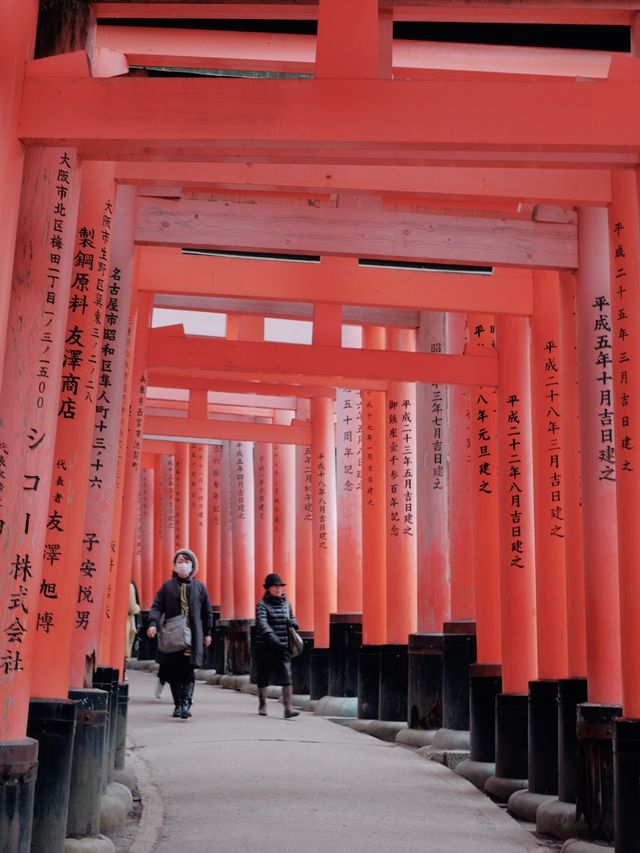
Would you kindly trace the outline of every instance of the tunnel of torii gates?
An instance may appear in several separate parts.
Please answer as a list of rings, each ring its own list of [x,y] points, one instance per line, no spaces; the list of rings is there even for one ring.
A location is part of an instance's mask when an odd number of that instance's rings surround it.
[[[29,710],[41,699],[63,702],[91,686],[96,665],[122,672],[130,579],[137,583],[144,611],[170,570],[174,547],[194,549],[217,616],[213,658],[220,671],[248,672],[250,625],[265,573],[281,573],[307,645],[295,675],[311,697],[357,695],[360,717],[407,721],[415,730],[470,730],[471,763],[493,762],[498,783],[527,779],[532,793],[554,794],[586,817],[593,838],[616,839],[617,850],[637,850],[640,776],[640,295],[638,196],[640,62],[635,55],[638,5],[631,3],[406,3],[348,0],[290,3],[88,3],[38,29],[36,0],[6,3],[0,58],[2,229],[0,233],[0,326],[3,357],[0,411],[0,761],[4,767],[35,760]],[[401,20],[616,25],[631,29],[630,53],[395,42],[392,25]],[[110,25],[166,18],[317,20],[316,36]],[[185,76],[148,76],[153,65],[186,70]],[[193,69],[223,69],[228,76],[192,76]]]

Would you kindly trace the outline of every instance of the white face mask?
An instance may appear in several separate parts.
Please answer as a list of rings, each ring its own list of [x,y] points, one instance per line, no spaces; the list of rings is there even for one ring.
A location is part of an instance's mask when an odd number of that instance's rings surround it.
[[[188,562],[177,563],[175,566],[175,570],[179,575],[179,576],[184,578],[188,577],[191,572],[193,563],[186,561]]]

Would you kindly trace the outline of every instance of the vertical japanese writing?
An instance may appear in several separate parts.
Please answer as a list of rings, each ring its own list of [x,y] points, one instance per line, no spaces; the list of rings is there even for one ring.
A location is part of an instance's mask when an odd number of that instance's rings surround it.
[[[309,446],[305,446],[304,451],[303,463],[304,477],[304,501],[303,506],[304,520],[312,522],[312,448]]]
[[[273,447],[273,529],[274,533],[279,533],[281,529],[281,514],[282,510],[281,491],[281,464],[280,447],[276,443]]]
[[[327,488],[326,482],[327,472],[327,461],[324,453],[318,454],[317,467],[318,509],[319,518],[318,531],[319,538],[318,543],[319,548],[326,550],[328,546],[327,515],[327,496],[326,492]]]
[[[508,467],[508,487],[511,525],[510,529],[511,551],[510,567],[521,569],[526,568],[523,558],[525,548],[521,523],[523,518],[523,514],[528,508],[523,506],[523,481],[522,461],[520,449],[522,442],[522,436],[520,415],[519,398],[517,394],[512,394],[507,397],[507,422],[506,433],[508,450],[506,456]]]
[[[559,345],[553,340],[547,340],[544,345],[545,355],[544,367],[545,371],[546,425],[548,461],[548,480],[550,516],[549,521],[549,532],[551,536],[563,538],[565,521],[564,516],[562,480],[561,411],[561,386],[558,378],[559,370],[556,353]]]
[[[594,362],[598,369],[597,380],[600,385],[599,408],[597,414],[600,427],[599,434],[598,467],[600,480],[615,481],[615,458],[613,396],[612,353],[612,333],[610,317],[610,302],[604,294],[595,298],[591,306],[594,310],[593,337]]]
[[[613,300],[615,309],[617,346],[616,351],[616,385],[617,395],[616,400],[620,414],[618,420],[620,434],[617,438],[617,455],[616,464],[618,472],[628,474],[634,471],[632,456],[636,446],[634,435],[635,424],[631,420],[634,402],[635,386],[630,380],[633,368],[632,360],[630,354],[633,350],[633,324],[636,319],[630,310],[627,278],[624,225],[622,221],[616,221],[612,227],[613,234],[610,243],[613,262]]]
[[[245,491],[245,472],[243,446],[242,442],[236,442],[235,460],[236,498],[236,510],[238,519],[246,519]]]

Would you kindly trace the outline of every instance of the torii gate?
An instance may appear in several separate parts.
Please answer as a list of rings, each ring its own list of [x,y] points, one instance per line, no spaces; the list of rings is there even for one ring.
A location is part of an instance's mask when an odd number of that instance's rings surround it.
[[[142,434],[302,445],[325,458],[335,449],[331,404],[336,388],[360,388],[381,424],[380,400],[410,407],[410,383],[456,384],[481,389],[468,410],[481,427],[471,438],[475,522],[486,550],[476,562],[476,583],[492,577],[490,602],[477,595],[480,678],[496,680],[491,665],[502,662],[502,692],[498,698],[497,778],[504,781],[541,771],[526,753],[526,703],[553,681],[588,676],[590,705],[583,710],[585,730],[625,712],[615,731],[625,757],[640,714],[636,656],[637,587],[633,354],[638,242],[636,174],[640,129],[633,105],[640,91],[636,57],[528,49],[441,49],[425,56],[416,45],[393,43],[393,21],[459,19],[570,23],[621,23],[636,28],[635,6],[615,3],[555,10],[536,3],[509,12],[483,4],[435,8],[411,4],[325,0],[284,5],[256,3],[92,3],[95,39],[88,60],[83,36],[24,66],[32,43],[37,2],[23,3],[2,60],[11,88],[0,163],[10,215],[0,255],[11,258],[17,230],[17,261],[0,269],[4,294],[12,281],[68,282],[76,255],[60,253],[53,277],[50,258],[28,256],[26,230],[57,240],[77,233],[73,198],[81,200],[77,250],[85,257],[87,232],[102,230],[105,267],[125,271],[132,300],[128,379],[120,393],[126,417],[112,427],[113,498],[124,507],[100,527],[120,551],[101,581],[105,613],[98,622],[102,660],[118,669],[123,645],[110,628],[123,617],[133,552]],[[54,595],[37,557],[53,517],[36,485],[51,482],[58,389],[23,377],[42,355],[16,320],[43,311],[34,286],[0,303],[4,358],[3,417],[0,434],[13,496],[3,508],[4,552],[13,586],[4,586],[1,746],[24,738],[41,596]],[[237,333],[225,342],[186,336],[177,330],[148,331],[155,294],[174,298],[173,305],[247,316],[246,302],[313,306],[314,340],[309,346],[261,342]],[[281,36],[268,47],[255,34],[229,33],[191,37],[103,25],[126,7],[127,17],[159,16],[241,19],[249,15],[318,20],[318,38]],[[385,625],[372,644],[398,648],[413,634],[441,634],[443,613],[419,618],[417,561],[389,540],[404,600],[363,602]],[[388,350],[375,335],[374,309],[389,317],[397,310],[467,314],[471,332],[465,354],[412,352],[397,313]],[[267,388],[285,384],[311,403],[311,419],[261,425],[249,399],[230,419],[211,418],[206,391],[249,394],[256,379]],[[562,489],[570,556],[584,550],[584,578],[558,562],[570,592],[568,640],[564,599],[534,554],[560,561],[544,523]],[[314,79],[159,79],[127,75],[142,56],[175,67],[239,69],[246,65],[274,73],[314,74]],[[555,388],[546,382],[561,348],[562,412],[575,413],[572,299],[576,299],[580,430],[562,418],[563,465],[541,460],[561,455],[544,435],[560,419]],[[160,387],[193,388],[185,417],[145,414],[145,386],[154,376]],[[495,267],[491,276],[385,269],[355,263],[360,259]],[[313,255],[316,264],[181,255],[175,247],[233,252]],[[319,553],[319,491],[334,486],[314,469],[317,575],[335,585],[335,567]],[[104,234],[112,200],[99,180],[140,188],[137,202],[119,190],[113,250]],[[634,838],[634,810],[620,794],[616,831],[617,850]],[[318,649],[326,648],[335,590],[330,589],[315,610]],[[368,327],[363,351],[340,346],[340,326],[351,319]],[[388,464],[393,452],[371,425],[371,455]],[[584,538],[579,529],[578,460],[569,447],[580,437]],[[481,505],[490,474],[501,487],[500,504]],[[406,432],[407,486],[416,473],[411,430]],[[71,327],[59,335],[54,365],[60,377],[63,341],[81,334]],[[536,628],[536,583],[539,625],[547,619],[558,628],[549,644]],[[63,217],[52,180],[55,169],[68,200]],[[21,140],[28,151],[23,189],[18,186]],[[618,784],[628,786],[626,761],[617,756]],[[486,629],[500,606],[501,637]],[[75,543],[91,550],[93,540],[77,527]],[[586,591],[587,638],[582,630],[581,584]],[[616,518],[613,449],[619,454]],[[378,504],[385,491],[379,464],[376,485]],[[70,676],[62,660],[59,699]],[[257,316],[277,315],[276,307],[259,305]],[[101,424],[87,414],[82,434]],[[489,328],[495,317],[497,356]],[[101,464],[94,439],[92,465]],[[496,405],[486,389],[498,386]]]

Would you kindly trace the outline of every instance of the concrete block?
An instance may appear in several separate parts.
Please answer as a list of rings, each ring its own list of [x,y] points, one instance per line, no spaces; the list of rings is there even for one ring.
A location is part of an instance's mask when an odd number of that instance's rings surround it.
[[[461,750],[470,751],[470,732],[465,730],[457,730],[442,728],[435,732],[432,743],[433,747],[442,750]]]
[[[225,689],[231,689],[235,690],[236,682],[236,676],[231,674],[225,674],[220,677],[218,684]]]
[[[310,694],[293,694],[292,699],[292,705],[303,710],[304,710],[303,706],[306,702],[310,701]]]
[[[539,833],[550,835],[563,840],[573,838],[581,839],[588,836],[588,828],[583,816],[578,822],[576,818],[576,804],[563,802],[554,798],[548,802],[541,804],[536,813],[536,829]]]
[[[137,789],[137,781],[133,763],[130,757],[125,757],[124,768],[113,770],[113,781],[126,786],[131,792]]]
[[[357,697],[340,697],[326,696],[316,701],[313,713],[318,716],[343,717],[356,718],[357,714],[357,706],[358,702]]]
[[[511,779],[502,777],[492,776],[487,781],[485,785],[484,791],[496,801],[506,803],[515,791],[528,788],[528,779],[521,780]]]
[[[302,699],[298,707],[302,710],[305,711],[313,712],[317,700],[313,700],[309,698],[307,699]]]
[[[453,770],[460,763],[468,759],[470,753],[465,750],[444,750],[438,749],[431,745],[417,750],[417,754],[427,759],[435,761]]]
[[[216,673],[209,676],[205,679],[205,683],[209,685],[219,685],[222,675]]]
[[[455,772],[470,782],[479,790],[484,792],[486,783],[489,778],[495,776],[495,763],[491,762],[480,762],[468,759],[461,762],[455,767]]]
[[[243,686],[250,684],[250,675],[246,674],[236,676],[236,683],[235,688],[237,691],[241,691]]]
[[[114,796],[121,800],[126,809],[127,815],[133,807],[133,798],[130,790],[125,784],[114,781],[107,786],[105,793],[108,796]]]
[[[275,685],[271,685],[267,687],[267,698],[276,699],[280,699],[282,696],[282,687]]]
[[[240,688],[240,692],[253,695],[257,695],[258,690],[257,685],[249,682],[241,685]]]
[[[65,838],[64,853],[115,853],[115,847],[112,841],[103,835],[83,838]]]
[[[508,811],[514,816],[524,821],[532,823],[536,823],[536,815],[539,807],[544,803],[557,800],[556,795],[546,795],[534,793],[528,790],[517,790],[509,797],[508,804]]]
[[[436,730],[430,730],[407,728],[399,731],[396,736],[396,743],[418,749],[422,747],[428,746],[432,743]]]
[[[104,835],[115,835],[119,833],[125,824],[128,810],[120,797],[113,794],[106,793],[101,797],[100,810],[100,832]]]
[[[200,681],[204,681],[206,682],[208,678],[212,675],[217,674],[215,669],[197,669],[194,673],[196,680]]]
[[[597,844],[580,839],[569,839],[561,846],[561,853],[603,853],[603,851],[607,849],[612,850],[614,849],[613,845]]]
[[[408,727],[407,723],[403,721],[390,721],[370,720],[367,728],[366,733],[381,740],[394,743],[398,732]]]

